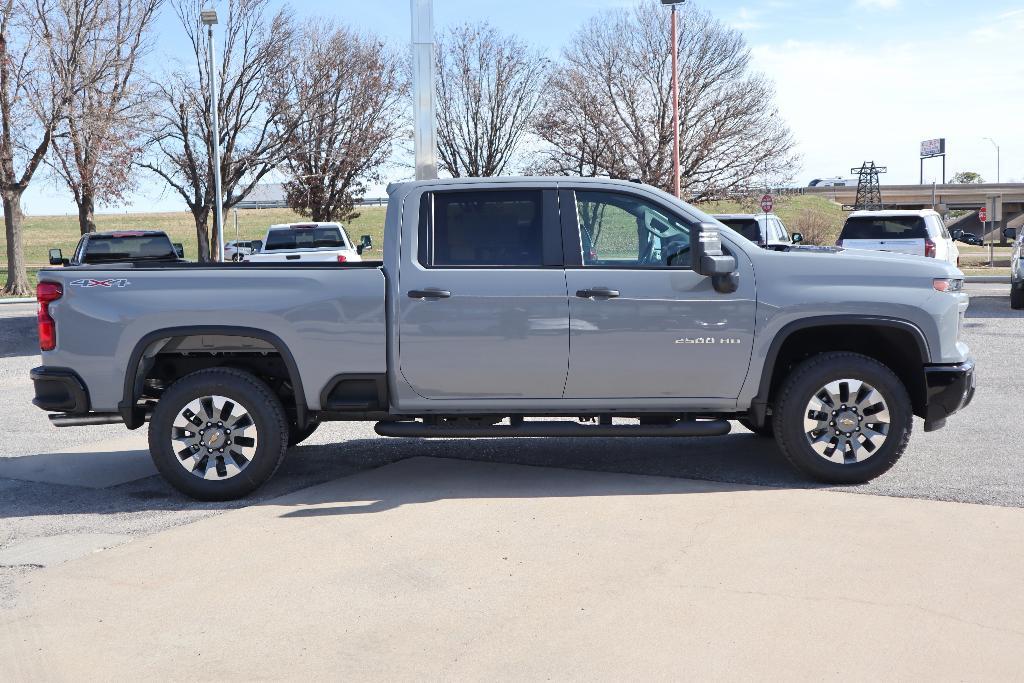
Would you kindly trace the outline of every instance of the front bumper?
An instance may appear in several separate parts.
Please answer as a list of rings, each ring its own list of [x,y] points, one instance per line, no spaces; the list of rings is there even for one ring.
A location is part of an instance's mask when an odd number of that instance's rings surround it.
[[[963,363],[951,365],[925,366],[925,376],[927,403],[924,428],[926,432],[939,429],[945,425],[947,417],[967,406],[973,398],[975,391],[975,362],[971,357]]]
[[[72,370],[64,368],[53,368],[42,366],[34,368],[30,371],[30,377],[34,385],[35,397],[31,403],[46,411],[79,414],[88,413],[90,404],[87,389],[78,375]]]

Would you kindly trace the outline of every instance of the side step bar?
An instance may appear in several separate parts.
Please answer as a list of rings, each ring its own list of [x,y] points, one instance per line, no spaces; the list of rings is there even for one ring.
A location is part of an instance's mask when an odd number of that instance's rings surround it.
[[[426,424],[420,421],[400,421],[378,422],[375,426],[375,431],[378,435],[396,437],[490,438],[511,437],[659,437],[716,436],[728,434],[732,426],[725,419],[679,421],[671,424],[631,425],[588,425],[569,422],[549,421],[524,422],[513,425],[497,425],[489,426],[442,424]]]
[[[52,424],[57,427],[78,426],[112,424],[124,424],[124,419],[120,413],[90,413],[80,414],[56,413],[48,416]]]

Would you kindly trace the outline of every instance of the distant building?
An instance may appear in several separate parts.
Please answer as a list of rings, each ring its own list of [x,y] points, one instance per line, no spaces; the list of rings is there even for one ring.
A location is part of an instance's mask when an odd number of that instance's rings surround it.
[[[262,183],[256,185],[248,196],[237,204],[235,208],[244,209],[273,209],[288,208],[283,183]],[[387,197],[375,198],[364,197],[356,201],[356,205],[387,205]]]

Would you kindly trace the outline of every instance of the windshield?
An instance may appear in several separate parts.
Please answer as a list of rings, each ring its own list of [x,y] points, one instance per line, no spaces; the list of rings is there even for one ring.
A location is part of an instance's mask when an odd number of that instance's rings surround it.
[[[343,249],[347,247],[341,228],[337,226],[294,226],[286,228],[274,228],[269,231],[264,251],[280,250],[326,248]]]
[[[718,221],[731,228],[749,240],[756,243],[760,243],[762,239],[759,223],[755,219],[747,218],[719,218]]]
[[[83,263],[99,263],[117,260],[140,260],[177,259],[178,257],[169,238],[165,235],[133,234],[135,235],[94,235],[89,238],[82,260]]]
[[[886,239],[924,239],[928,237],[927,230],[923,216],[890,216],[882,217],[860,216],[854,216],[847,219],[839,239],[845,240],[854,239],[881,240]]]

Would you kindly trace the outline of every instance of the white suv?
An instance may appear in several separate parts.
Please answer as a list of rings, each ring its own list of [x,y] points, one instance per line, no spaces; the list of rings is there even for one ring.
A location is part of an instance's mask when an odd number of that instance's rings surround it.
[[[930,257],[945,261],[955,266],[959,266],[959,251],[939,214],[933,210],[866,210],[852,212],[848,217],[836,245],[847,248],[888,251]]]
[[[363,250],[371,245],[369,235],[363,237],[358,245],[353,245],[342,224],[332,222],[280,224],[270,226],[263,240],[252,241],[253,253],[243,258],[247,262],[360,262]]]

